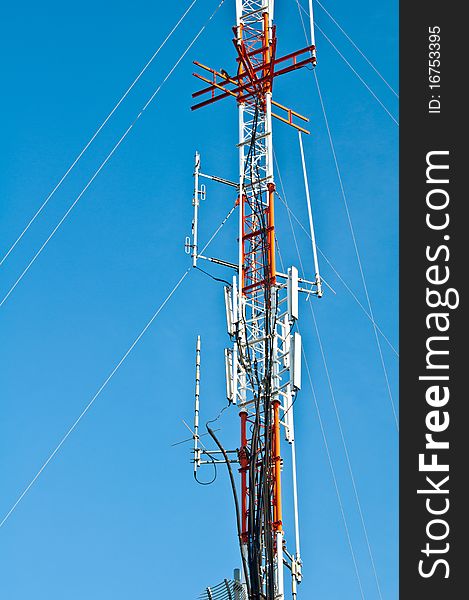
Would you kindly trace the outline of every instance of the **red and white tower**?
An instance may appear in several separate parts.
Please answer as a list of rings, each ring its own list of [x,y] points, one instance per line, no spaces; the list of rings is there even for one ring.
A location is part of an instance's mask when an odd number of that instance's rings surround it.
[[[239,130],[238,156],[239,164],[239,181],[235,183],[200,173],[200,156],[196,154],[193,236],[187,242],[195,267],[199,258],[197,240],[197,230],[200,193],[199,177],[207,177],[236,187],[239,216],[238,266],[219,259],[209,259],[236,270],[231,286],[225,288],[227,324],[232,343],[226,351],[227,399],[238,408],[240,424],[240,444],[236,452],[241,480],[238,489],[238,527],[244,574],[246,597],[253,600],[282,600],[287,597],[297,598],[297,585],[301,580],[301,568],[296,481],[294,425],[294,398],[301,386],[301,336],[294,328],[298,317],[298,291],[322,296],[321,282],[316,264],[315,281],[309,282],[299,279],[297,269],[292,267],[285,273],[279,273],[276,262],[275,201],[276,191],[274,177],[272,119],[278,119],[305,133],[309,133],[296,122],[309,120],[272,99],[272,89],[277,76],[316,62],[314,45],[278,58],[276,54],[276,29],[273,23],[274,0],[236,0],[236,23],[233,42],[236,52],[236,75],[217,71],[196,62],[202,73],[194,74],[207,85],[192,96],[205,98],[192,108],[197,109],[229,96],[237,101]],[[289,552],[284,535],[282,492],[282,483],[293,487],[294,549]],[[209,453],[200,448],[198,429],[200,345],[198,341],[194,464],[196,470],[203,464],[213,462],[205,459]],[[282,449],[285,442],[291,453],[291,474],[283,473]],[[291,573],[291,594],[285,594],[284,573],[286,567]]]

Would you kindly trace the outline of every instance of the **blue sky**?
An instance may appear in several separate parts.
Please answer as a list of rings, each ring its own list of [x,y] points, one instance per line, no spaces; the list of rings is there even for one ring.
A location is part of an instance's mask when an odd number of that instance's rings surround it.
[[[222,287],[199,272],[191,273],[0,531],[0,595],[9,600],[195,598],[206,585],[216,584],[239,566],[232,501],[224,469],[213,486],[201,487],[194,483],[188,445],[171,446],[188,435],[181,419],[192,420],[195,336],[202,334],[202,422],[217,415],[224,402],[223,348],[226,344]],[[192,76],[192,59],[229,70],[234,60],[231,40],[235,1],[227,1],[27,274],[0,309],[0,515],[5,515],[189,264],[182,245],[190,230],[193,153],[200,150],[204,171],[236,179],[237,116],[231,99],[192,114],[190,93],[198,87]],[[3,118],[0,169],[0,252],[2,256],[189,3],[82,1],[78,6],[47,0],[39,4],[28,1],[3,7],[2,47],[4,92],[0,99]],[[329,266],[321,261],[322,274],[337,293],[327,292],[314,308],[384,599],[397,598],[397,434],[372,325]],[[376,321],[397,348],[398,272],[398,127],[325,39],[318,32],[318,73]],[[310,387],[305,379],[295,408],[304,578],[300,597],[328,600],[361,598]],[[0,291],[5,294],[217,4],[219,0],[198,0],[192,12],[0,269]],[[286,76],[275,83],[274,98],[309,116],[311,133],[305,143],[318,244],[364,306],[366,301],[313,75],[307,70]],[[309,307],[302,301],[300,326],[366,599],[379,598]],[[325,2],[326,6],[396,90],[398,76],[397,4],[393,2]],[[275,122],[275,146],[290,207],[306,225],[307,215],[296,132]],[[395,117],[398,100],[317,5],[317,22]],[[279,55],[305,45],[295,0],[277,0],[276,11]],[[201,212],[201,238],[206,240],[233,204],[232,193],[213,184]],[[279,202],[277,209],[278,238],[285,263],[298,264],[286,213]],[[212,253],[227,258],[236,256],[236,220],[227,224],[213,244]],[[397,358],[381,338],[391,391],[397,402]],[[232,440],[239,421],[235,411],[226,411],[220,424],[223,439]],[[308,238],[298,227],[296,232],[306,270],[313,274]],[[291,541],[291,513],[286,510],[287,536]]]

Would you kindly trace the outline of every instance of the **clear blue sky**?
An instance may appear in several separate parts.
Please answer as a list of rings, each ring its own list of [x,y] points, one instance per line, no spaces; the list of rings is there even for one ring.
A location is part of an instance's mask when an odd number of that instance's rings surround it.
[[[0,597],[10,600],[127,600],[131,598],[195,598],[204,587],[228,577],[239,563],[230,490],[224,469],[213,486],[200,487],[193,481],[188,444],[170,446],[188,435],[181,419],[192,420],[195,335],[202,334],[202,421],[215,416],[224,403],[223,349],[227,342],[221,285],[193,271],[0,531]],[[235,0],[228,0],[0,311],[0,517],[6,513],[189,264],[182,245],[190,230],[193,154],[199,149],[205,171],[236,178],[237,109],[231,100],[193,114],[190,93],[199,86],[191,76],[193,59],[230,71],[234,58],[231,42]],[[190,2],[109,1],[72,3],[27,0],[3,6],[1,43],[3,93],[0,98],[2,133],[0,152],[0,255],[6,250]],[[337,293],[328,293],[314,305],[384,599],[397,599],[397,435],[372,325],[325,261],[321,272]],[[397,126],[322,36],[318,33],[319,76],[377,323],[397,347],[398,273]],[[307,377],[296,405],[296,419],[304,581],[301,588],[302,599],[357,600],[361,598]],[[312,134],[305,142],[318,244],[365,307],[366,301],[312,73],[308,71],[288,75],[274,87],[276,99],[310,116]],[[198,0],[196,7],[0,270],[0,292],[4,295],[219,0]],[[378,595],[309,308],[301,302],[301,327],[366,599]],[[398,75],[397,2],[356,2],[323,2],[395,89]],[[307,217],[296,132],[275,122],[275,142],[289,203],[303,223]],[[317,22],[395,116],[397,99],[317,6]],[[305,45],[295,0],[276,0],[276,17],[279,55]],[[202,211],[201,237],[206,240],[234,202],[231,192],[211,184]],[[298,264],[285,210],[277,204],[278,236],[286,263]],[[236,233],[233,219],[212,246],[214,255],[235,256]],[[391,389],[397,402],[397,358],[382,340]],[[228,443],[238,422],[236,410],[224,413],[220,435]],[[305,234],[296,230],[306,269],[313,274],[310,248]]]

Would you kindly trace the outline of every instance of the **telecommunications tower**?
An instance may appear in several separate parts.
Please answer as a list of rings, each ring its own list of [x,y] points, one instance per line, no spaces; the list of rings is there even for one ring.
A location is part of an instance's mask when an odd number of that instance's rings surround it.
[[[297,598],[297,586],[302,577],[296,479],[294,423],[294,400],[301,386],[302,344],[297,328],[299,292],[321,297],[322,289],[314,243],[314,282],[299,278],[297,268],[291,266],[285,274],[279,271],[276,256],[275,202],[276,188],[274,179],[272,118],[294,127],[300,134],[309,132],[298,124],[309,119],[272,99],[273,85],[276,77],[307,65],[316,66],[316,55],[313,36],[311,45],[281,57],[277,56],[276,28],[273,22],[275,0],[236,0],[236,20],[233,43],[236,54],[236,67],[230,75],[195,62],[199,70],[195,75],[205,86],[192,95],[198,99],[193,109],[204,107],[224,98],[232,97],[237,103],[239,130],[238,156],[239,180],[235,182],[201,172],[200,154],[195,155],[192,235],[186,239],[186,251],[191,254],[193,267],[203,258],[232,271],[232,283],[224,289],[228,333],[232,342],[225,352],[227,399],[239,415],[240,435],[238,449],[226,450],[208,424],[207,429],[215,443],[215,450],[207,450],[200,440],[199,427],[200,337],[196,349],[196,384],[194,430],[194,474],[205,464],[227,463],[235,502],[242,567],[243,597],[247,600],[280,600]],[[235,188],[236,208],[239,216],[238,263],[234,264],[220,258],[206,257],[199,252],[198,229],[200,201],[205,197],[205,186],[199,182],[203,177]],[[291,486],[294,539],[292,550],[287,544],[284,534],[282,486]],[[291,473],[284,473],[282,454],[289,446]],[[235,479],[233,471],[239,471],[239,481]],[[288,571],[290,583],[284,584]]]

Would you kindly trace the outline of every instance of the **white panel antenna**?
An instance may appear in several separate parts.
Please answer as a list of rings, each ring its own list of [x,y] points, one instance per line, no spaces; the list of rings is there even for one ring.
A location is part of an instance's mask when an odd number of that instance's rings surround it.
[[[238,306],[239,300],[238,295],[237,280],[236,276],[233,276],[232,295],[232,321],[234,326],[234,330],[233,335],[235,334],[236,330],[236,325],[239,321],[238,312]]]
[[[227,327],[227,331],[230,336],[234,335],[235,329],[233,321],[233,307],[232,288],[229,286],[224,286],[225,307]]]
[[[301,389],[301,370],[302,350],[302,346],[301,335],[297,332],[295,332],[292,337],[292,355],[291,378],[292,384],[294,389],[297,390]]]
[[[226,397],[232,404],[236,404],[237,397],[236,399],[237,363],[237,354],[236,349],[226,348],[225,351],[225,366],[226,388]]]

